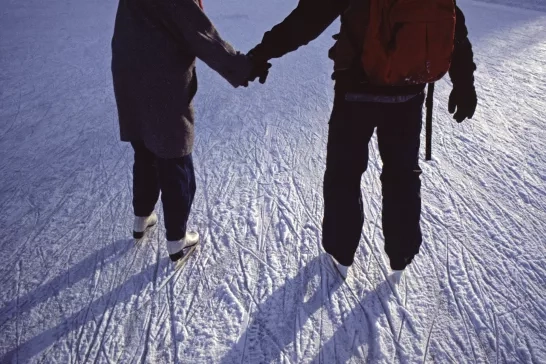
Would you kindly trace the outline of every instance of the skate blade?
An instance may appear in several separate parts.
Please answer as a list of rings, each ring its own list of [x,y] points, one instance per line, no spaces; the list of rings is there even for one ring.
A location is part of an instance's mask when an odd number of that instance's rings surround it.
[[[198,243],[197,243],[190,246],[184,248],[184,255],[179,259],[175,262],[175,270],[179,270],[179,269],[183,268],[189,258],[193,252],[197,249]]]

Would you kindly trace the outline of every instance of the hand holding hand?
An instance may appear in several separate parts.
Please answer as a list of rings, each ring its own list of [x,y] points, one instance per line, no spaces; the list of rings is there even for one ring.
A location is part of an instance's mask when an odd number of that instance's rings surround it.
[[[269,73],[269,69],[273,66],[268,61],[268,60],[261,57],[259,55],[255,50],[251,50],[247,55],[252,65],[252,69],[248,81],[254,81],[258,78],[260,83],[263,84],[265,83]]]

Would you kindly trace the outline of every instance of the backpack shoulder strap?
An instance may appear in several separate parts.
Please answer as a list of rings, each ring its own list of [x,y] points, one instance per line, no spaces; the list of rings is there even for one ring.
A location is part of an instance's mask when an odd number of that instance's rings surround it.
[[[362,40],[359,41],[357,34],[357,30],[353,29],[351,22],[348,17],[355,15],[351,12],[365,13],[364,9],[368,8],[369,10],[371,0],[351,0],[345,12],[341,14],[340,21],[341,19],[341,29],[354,51],[354,57],[351,68],[357,75],[363,79],[365,78],[365,73],[362,66],[361,57],[363,50],[363,44]],[[367,22],[369,19],[361,19],[357,16],[361,22]]]
[[[432,147],[432,130],[433,108],[433,100],[435,84],[433,83],[429,83],[428,87],[426,103],[426,160],[428,161],[432,160],[432,155],[431,151]]]

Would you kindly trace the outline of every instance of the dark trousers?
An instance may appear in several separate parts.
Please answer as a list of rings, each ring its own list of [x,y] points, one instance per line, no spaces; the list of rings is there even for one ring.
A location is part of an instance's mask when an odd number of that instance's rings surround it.
[[[178,240],[185,237],[187,224],[196,189],[195,177],[192,158],[191,154],[180,158],[168,159],[159,158],[146,148],[143,142],[131,142],[134,152],[133,181],[133,208],[136,216],[148,216],[152,213],[161,191],[161,199],[163,204],[164,218],[167,240]]]
[[[343,93],[337,93],[330,122],[327,150],[327,163],[324,181],[324,193],[323,248],[344,265],[352,265],[360,240],[364,219],[361,191],[361,176],[367,169],[369,153],[368,144],[377,127],[378,146],[383,165],[381,177],[383,198],[382,222],[385,241],[385,250],[390,259],[411,258],[418,253],[422,240],[420,225],[421,199],[420,194],[420,170],[418,162],[424,95],[420,94],[409,101],[402,103],[347,102]]]

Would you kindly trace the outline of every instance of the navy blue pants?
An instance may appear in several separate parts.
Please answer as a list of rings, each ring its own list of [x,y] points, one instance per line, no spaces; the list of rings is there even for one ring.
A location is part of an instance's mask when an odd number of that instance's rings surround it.
[[[383,199],[382,222],[385,241],[385,250],[391,261],[391,267],[396,262],[410,260],[418,253],[422,240],[420,225],[421,202],[420,191],[421,184],[420,179],[421,170],[418,163],[424,94],[419,95],[406,102],[400,103],[350,102],[345,100],[345,94],[337,93],[329,125],[329,132],[327,150],[327,163],[324,181],[324,194],[323,247],[343,265],[352,265],[360,241],[364,219],[361,190],[361,177],[367,168],[369,155],[368,145],[376,127],[380,154],[383,164],[381,178]]]
[[[180,158],[168,159],[159,158],[146,148],[143,142],[131,142],[134,152],[133,181],[133,208],[136,216],[149,216],[153,211],[161,191],[161,199],[163,204],[164,218],[167,240],[178,240],[185,237],[187,224],[196,189],[195,177],[193,163],[191,154]]]

